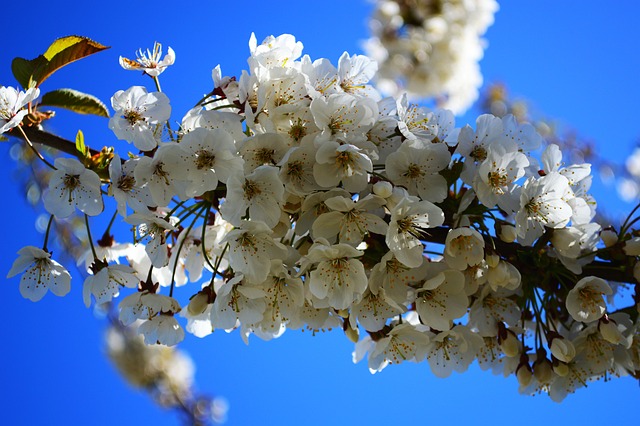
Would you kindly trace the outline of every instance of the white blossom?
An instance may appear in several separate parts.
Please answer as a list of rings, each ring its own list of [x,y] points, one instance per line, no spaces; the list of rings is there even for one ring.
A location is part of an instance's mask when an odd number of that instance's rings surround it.
[[[169,66],[174,64],[175,60],[175,53],[171,47],[168,47],[166,55],[161,60],[162,54],[162,46],[159,42],[154,42],[153,51],[147,49],[145,53],[141,48],[136,55],[136,60],[131,60],[120,56],[119,61],[121,66],[126,70],[140,70],[152,77],[157,77]]]
[[[136,148],[142,151],[150,151],[157,146],[162,123],[169,119],[171,111],[168,98],[163,92],[148,92],[143,86],[134,86],[125,91],[119,90],[111,99],[111,105],[115,112],[109,122],[109,127],[115,134],[118,139],[132,142]]]
[[[84,213],[90,216],[95,216],[101,213],[104,207],[100,188],[101,184],[100,179],[96,173],[88,169],[76,159],[58,157],[53,164],[57,168],[52,174],[49,183],[49,187],[43,198],[45,210],[59,218],[65,218],[74,213],[76,207]]]
[[[49,289],[55,296],[64,296],[69,293],[71,276],[67,270],[61,265],[51,258],[51,254],[44,250],[31,246],[26,246],[18,251],[19,256],[14,262],[6,277],[10,278],[20,273],[23,274],[20,281],[20,292],[23,297],[35,302],[41,300]]]
[[[566,299],[566,306],[567,310],[574,320],[587,323],[600,319],[606,311],[606,306],[603,295],[610,295],[612,292],[611,288],[606,281],[600,278],[591,276],[580,279],[569,292]]]
[[[8,87],[0,86],[0,135],[20,125],[25,116],[30,112],[24,107],[36,99],[39,95],[39,88],[28,88],[26,92],[20,91],[12,87]]]
[[[441,209],[428,201],[413,202],[405,197],[391,212],[391,216],[385,241],[389,248],[400,262],[410,267],[417,267],[422,263],[424,246],[419,238],[424,229],[440,226],[444,220],[444,215]]]

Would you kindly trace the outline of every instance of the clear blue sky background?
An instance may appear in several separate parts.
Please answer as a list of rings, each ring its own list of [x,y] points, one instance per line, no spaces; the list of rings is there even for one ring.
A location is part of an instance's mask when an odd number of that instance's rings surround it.
[[[475,363],[467,373],[440,380],[432,376],[427,364],[393,366],[372,377],[364,364],[351,364],[352,344],[339,332],[314,336],[296,330],[266,344],[255,337],[247,347],[236,333],[217,332],[202,341],[189,335],[182,346],[196,361],[199,390],[225,396],[230,404],[229,425],[412,424],[475,424],[484,419],[495,424],[538,421],[554,424],[638,423],[634,408],[640,400],[639,384],[630,378],[594,383],[557,405],[544,396],[519,396],[515,378],[504,378],[480,371]],[[270,34],[293,33],[313,58],[327,57],[336,64],[341,52],[360,53],[360,42],[367,37],[366,18],[372,6],[363,0],[310,2],[297,1],[245,2],[189,1],[122,2],[33,1],[26,4],[15,1],[3,5],[4,25],[0,26],[0,85],[16,85],[10,73],[10,61],[15,55],[33,59],[56,37],[73,34],[86,35],[113,48],[60,71],[42,89],[69,87],[95,94],[107,103],[114,91],[149,82],[136,73],[120,70],[118,55],[133,57],[136,49],[150,47],[155,40],[175,48],[177,63],[162,76],[163,89],[171,98],[175,120],[212,87],[211,68],[220,63],[224,75],[239,75],[246,65],[250,32],[255,32],[259,41]],[[568,124],[596,141],[601,156],[622,162],[640,135],[640,87],[638,83],[640,26],[636,25],[640,4],[632,0],[609,2],[505,1],[486,37],[490,44],[481,65],[486,81],[506,81],[512,92],[533,101],[539,110]],[[37,304],[20,297],[17,277],[0,284],[4,320],[0,375],[2,390],[0,423],[8,425],[50,425],[177,424],[177,417],[155,407],[144,394],[127,386],[102,354],[103,323],[82,305],[80,278],[72,281],[72,292],[63,300],[50,294]],[[35,214],[11,179],[14,166],[8,157],[8,145],[0,145],[0,157],[5,243],[0,246],[0,276],[5,276],[22,245],[40,245],[43,237],[34,230]],[[50,129],[71,139],[81,127],[90,147],[118,144],[104,120],[60,113]],[[594,194],[607,211],[618,214],[631,208],[611,195],[611,189],[598,184]]]

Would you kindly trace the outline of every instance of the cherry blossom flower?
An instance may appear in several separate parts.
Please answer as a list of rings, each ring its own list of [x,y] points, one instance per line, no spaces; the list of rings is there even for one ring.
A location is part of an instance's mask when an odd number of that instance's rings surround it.
[[[423,253],[424,247],[419,238],[423,229],[440,226],[444,220],[444,214],[440,208],[428,201],[412,202],[406,197],[392,210],[385,242],[389,248],[400,262],[410,267],[419,267],[423,260]]]
[[[85,280],[83,288],[83,300],[87,308],[91,305],[91,295],[93,295],[97,306],[109,302],[120,294],[120,287],[136,288],[140,281],[136,275],[134,269],[129,266],[114,264],[102,268],[93,275],[89,275]]]
[[[61,265],[51,258],[51,254],[44,250],[31,246],[26,246],[18,251],[19,256],[14,262],[10,270],[7,275],[7,279],[23,272],[20,282],[20,292],[23,297],[35,302],[41,300],[49,289],[55,296],[65,296],[70,290],[70,283],[71,277],[68,271]]]
[[[340,242],[356,246],[361,243],[367,234],[372,233],[384,235],[387,230],[387,225],[379,216],[367,211],[379,208],[384,204],[384,200],[376,196],[369,196],[357,201],[353,201],[352,199],[338,196],[326,200],[325,205],[334,211],[325,213],[319,216],[314,223],[312,228],[314,237],[330,239],[338,235]]]
[[[344,92],[370,98],[377,100],[380,96],[378,92],[372,86],[368,84],[374,77],[378,68],[377,62],[364,55],[355,55],[351,56],[345,51],[338,60],[338,72],[339,86]]]
[[[136,60],[131,60],[120,56],[119,61],[121,66],[126,70],[140,70],[152,77],[157,77],[169,66],[174,64],[175,60],[175,54],[172,48],[168,47],[166,55],[161,60],[162,54],[162,46],[159,42],[154,42],[153,51],[147,49],[146,52],[139,50],[136,55],[137,56]]]
[[[523,185],[520,197],[520,204],[521,208],[516,215],[516,225],[520,241],[524,244],[530,245],[536,239],[544,233],[544,228],[564,228],[568,223],[572,214],[572,209],[564,199],[569,189],[568,180],[562,175],[558,173],[551,173],[538,179],[531,177]]]
[[[226,283],[221,286],[217,293],[216,298],[211,311],[211,321],[214,327],[229,330],[237,326],[237,320],[242,324],[253,324],[262,320],[266,307],[267,294],[259,285],[246,282],[242,274],[240,273]]]
[[[140,185],[144,185],[148,190],[155,205],[163,207],[169,205],[173,197],[177,196],[186,200],[186,189],[188,184],[188,171],[186,167],[189,154],[179,145],[175,143],[168,143],[159,147],[155,154],[152,158],[146,156],[140,157],[137,161],[134,171],[134,177],[136,182]]]
[[[171,314],[163,313],[162,312],[157,315],[142,323],[138,328],[138,332],[144,336],[145,343],[149,345],[156,344],[170,346],[174,346],[184,340],[184,331],[172,313]]]
[[[248,212],[253,221],[261,221],[271,227],[276,226],[280,219],[281,206],[284,195],[284,187],[279,177],[278,168],[271,166],[260,166],[247,176],[242,173],[233,174],[228,180],[227,189],[227,197],[220,209],[222,217],[237,227],[240,223],[243,216]]]
[[[504,210],[510,213],[518,210],[518,198],[515,192],[517,187],[515,182],[525,175],[525,168],[529,165],[529,161],[525,155],[519,151],[514,143],[504,144],[495,143],[489,148],[486,159],[479,164],[476,175],[473,181],[473,186],[480,201],[487,207],[492,208],[497,204]]]
[[[447,183],[445,179],[439,172],[448,167],[451,157],[445,144],[429,144],[419,148],[415,148],[404,142],[398,150],[387,157],[385,168],[390,180],[396,185],[404,186],[411,195],[418,195],[424,200],[435,202],[442,202],[447,197]]]
[[[100,179],[96,173],[88,169],[76,159],[58,157],[54,163],[56,169],[51,176],[48,189],[43,198],[45,210],[59,218],[65,218],[74,213],[76,207],[84,213],[90,216],[95,216],[101,213],[104,207],[100,188],[101,184]]]
[[[588,323],[596,320],[602,317],[606,311],[606,305],[603,296],[612,294],[612,290],[606,281],[600,278],[591,276],[580,279],[573,288],[569,292],[566,299],[566,306],[567,310],[574,320]]]
[[[108,189],[108,195],[114,197],[117,203],[118,212],[122,217],[127,217],[127,204],[136,212],[144,212],[150,206],[155,206],[148,187],[144,187],[136,182],[134,171],[138,161],[134,159],[127,160],[124,164],[120,161],[120,157],[116,154],[109,165],[109,174],[111,182]]]
[[[187,170],[184,179],[188,182],[185,191],[187,197],[199,196],[208,191],[215,190],[219,181],[225,183],[232,174],[241,170],[243,161],[241,157],[237,156],[235,144],[231,135],[222,129],[209,130],[205,128],[197,128],[183,136],[180,145],[185,154],[183,167]]]
[[[429,336],[424,327],[418,326],[408,323],[405,323],[394,326],[385,337],[375,342],[375,345],[369,355],[369,368],[372,373],[381,371],[389,364],[398,364],[404,361],[410,361],[419,362],[423,360],[430,341]]]
[[[138,231],[139,239],[150,238],[149,243],[145,246],[145,250],[152,264],[156,268],[161,268],[167,265],[169,260],[168,248],[167,233],[176,229],[175,225],[176,221],[176,217],[166,219],[149,212],[145,213],[136,213],[129,216],[124,220],[129,224],[138,226]]]
[[[260,283],[266,280],[271,267],[271,260],[280,259],[284,259],[287,254],[286,247],[272,238],[272,230],[264,222],[242,221],[239,227],[229,232],[221,242],[223,244],[228,242],[229,246],[227,253],[230,266],[235,271],[243,274],[247,280],[256,283]]]
[[[332,94],[327,97],[319,97],[314,99],[310,104],[310,108],[318,128],[322,130],[320,137],[320,141],[325,141],[339,139],[352,143],[366,140],[365,134],[373,125],[378,114],[377,103],[369,98],[359,98],[346,93],[341,93],[337,94]]]
[[[464,270],[469,266],[478,265],[484,258],[484,251],[485,243],[483,238],[479,232],[472,228],[465,227],[450,229],[446,237],[444,255],[445,260],[450,267],[460,270]]]
[[[379,331],[384,327],[388,319],[406,312],[406,308],[398,304],[390,298],[387,297],[384,288],[380,288],[376,294],[371,291],[365,293],[361,301],[353,306],[349,318],[351,327],[356,328],[356,321],[368,331]]]
[[[30,88],[25,92],[19,91],[12,87],[8,87],[0,86],[0,135],[15,127],[19,126],[23,119],[29,112],[24,106],[36,99],[39,95],[39,88]]]
[[[142,151],[150,151],[158,145],[158,133],[162,128],[158,126],[169,119],[171,110],[169,104],[169,99],[163,92],[155,92],[149,93],[143,86],[134,86],[125,91],[119,90],[111,99],[112,108],[116,111],[109,121],[109,127],[115,134],[118,139],[132,142],[136,148]]]
[[[486,337],[492,337],[498,335],[500,327],[505,324],[510,327],[516,327],[521,318],[521,312],[518,306],[514,301],[502,294],[494,292],[489,286],[484,286],[479,295],[469,310],[469,320],[468,325],[481,336]]]
[[[466,313],[469,301],[464,291],[465,280],[463,275],[459,270],[447,269],[446,265],[442,263],[433,263],[428,270],[428,275],[422,286],[417,291],[417,297],[415,303],[416,310],[420,317],[421,323],[426,325],[436,330],[444,331],[451,329],[451,321],[462,316]]]
[[[287,67],[292,66],[295,60],[299,58],[302,52],[303,46],[301,42],[296,41],[295,37],[289,34],[284,34],[277,37],[270,36],[265,38],[259,46],[254,33],[252,32],[249,43],[249,47],[251,55],[248,61],[253,72],[257,75],[261,75],[272,68]]]
[[[331,307],[335,309],[346,309],[354,303],[360,301],[367,287],[367,279],[364,268],[361,262],[354,258],[360,256],[364,253],[346,244],[339,244],[331,245],[323,239],[318,239],[318,242],[311,247],[307,256],[308,261],[317,265],[311,272],[308,283],[309,289],[314,296],[325,301]]]
[[[180,310],[180,305],[174,298],[146,291],[142,291],[131,294],[121,300],[118,306],[119,310],[119,320],[125,325],[131,325],[137,320],[148,320],[160,313],[178,313]]]
[[[482,338],[463,325],[457,325],[450,330],[444,331],[432,337],[426,351],[427,360],[434,375],[438,377],[449,377],[453,371],[462,372],[466,371],[475,357],[477,352],[482,344]]]
[[[361,149],[354,145],[348,144],[344,144],[334,141],[325,141],[318,149],[316,155],[316,162],[313,168],[313,175],[317,183],[324,188],[331,188],[337,186],[341,181],[343,186],[347,191],[354,192],[360,191],[366,187],[369,179],[369,173],[373,171],[372,161]]]

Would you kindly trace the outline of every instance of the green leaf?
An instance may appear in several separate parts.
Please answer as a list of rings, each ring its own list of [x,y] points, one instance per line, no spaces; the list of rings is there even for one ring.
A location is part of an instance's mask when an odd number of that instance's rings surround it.
[[[77,150],[82,156],[82,158],[86,158],[88,155],[89,151],[84,142],[84,136],[82,131],[80,130],[79,129],[76,135],[75,145]]]
[[[40,105],[60,107],[82,114],[91,114],[109,118],[109,112],[106,106],[97,98],[91,95],[87,94],[71,89],[59,89],[47,93],[43,95]]]
[[[103,50],[110,48],[88,38],[80,36],[67,36],[54,41],[44,53],[31,61],[23,58],[15,58],[12,63],[12,69],[15,79],[25,88],[32,86],[37,87],[56,71],[66,65],[80,59]]]
[[[36,69],[46,61],[41,55],[37,59],[29,60],[23,58],[17,57],[13,59],[11,66],[13,74],[16,80],[26,89],[30,87],[35,87],[35,83],[31,78]]]

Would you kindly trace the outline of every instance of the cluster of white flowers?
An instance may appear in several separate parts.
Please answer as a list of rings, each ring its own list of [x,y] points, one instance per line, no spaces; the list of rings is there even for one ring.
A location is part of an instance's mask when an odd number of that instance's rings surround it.
[[[133,331],[135,327],[125,327],[113,325],[108,328],[105,339],[106,347],[106,353],[128,383],[137,388],[143,389],[150,393],[154,400],[164,408],[174,408],[179,410],[189,419],[191,424],[209,424],[210,419],[217,423],[223,423],[226,418],[228,403],[222,398],[214,398],[194,393],[193,387],[194,383],[195,367],[192,359],[185,353],[175,348],[158,345],[151,346],[145,344],[141,337]]]
[[[168,96],[137,87],[115,93],[110,129],[141,151],[122,159],[115,155],[103,180],[75,159],[58,159],[43,204],[54,217],[67,217],[77,209],[92,217],[104,211],[103,193],[114,198],[113,209],[138,231],[134,243],[125,245],[101,242],[92,255],[84,292],[86,304],[111,302],[125,288],[137,289],[119,302],[119,319],[125,324],[136,324],[146,343],[173,345],[184,339],[184,329],[202,338],[216,330],[240,329],[242,337],[277,338],[287,329],[341,329],[356,343],[355,362],[367,357],[372,373],[391,363],[426,360],[438,377],[465,370],[477,358],[481,367],[517,376],[523,392],[547,391],[556,401],[594,378],[640,371],[640,333],[637,310],[612,312],[612,295],[617,287],[587,272],[597,253],[601,227],[593,221],[596,204],[588,194],[591,180],[589,163],[564,167],[558,146],[548,145],[537,160],[532,154],[542,148],[542,139],[532,126],[510,116],[481,115],[473,127],[456,128],[452,111],[432,110],[408,103],[407,98],[384,98],[370,83],[377,65],[365,56],[342,54],[336,67],[328,60],[302,56],[302,44],[289,34],[250,42],[249,70],[236,79],[222,76],[219,66],[212,72],[216,90],[182,118],[180,129],[168,141],[161,138],[170,109]],[[9,275],[25,270],[20,287],[26,297],[38,301],[49,288],[58,296],[69,292],[69,274],[44,250],[24,248]],[[623,258],[636,265],[640,242],[626,241],[615,234],[609,246],[625,246]],[[116,264],[124,257],[129,266]]]
[[[377,0],[370,26],[372,37],[365,42],[366,54],[379,63],[378,84],[383,93],[395,96],[402,92],[408,92],[411,98],[439,98],[442,107],[458,113],[465,111],[477,98],[482,79],[478,64],[484,53],[485,41],[481,38],[493,21],[498,5],[495,0]]]

